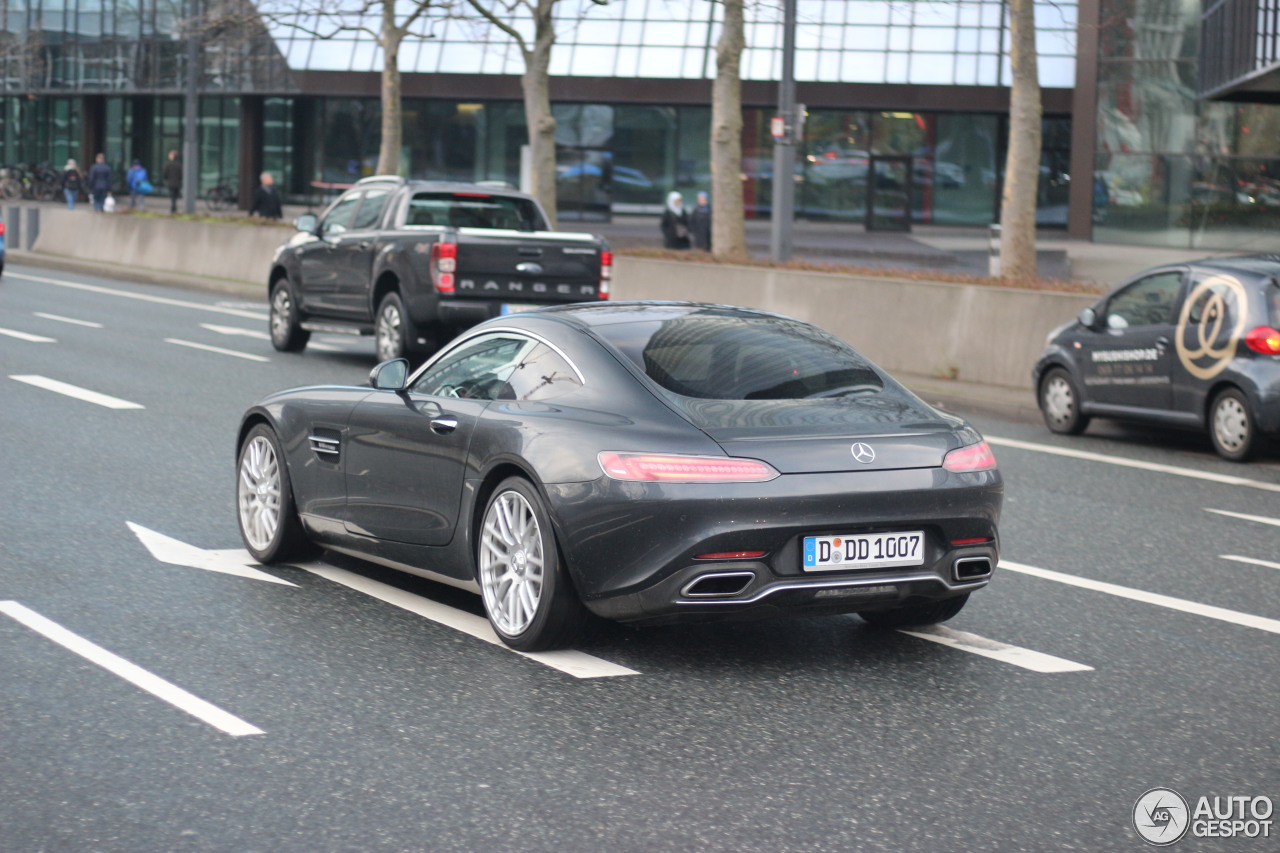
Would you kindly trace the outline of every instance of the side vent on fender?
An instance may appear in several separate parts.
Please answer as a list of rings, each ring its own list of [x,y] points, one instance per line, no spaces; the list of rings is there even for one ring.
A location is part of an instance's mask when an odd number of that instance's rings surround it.
[[[309,441],[311,449],[321,461],[328,463],[335,464],[340,461],[340,439],[338,430],[316,428],[309,437]]]

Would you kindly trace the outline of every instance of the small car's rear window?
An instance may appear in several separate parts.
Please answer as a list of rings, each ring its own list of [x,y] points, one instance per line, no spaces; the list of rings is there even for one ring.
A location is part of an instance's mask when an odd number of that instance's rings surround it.
[[[664,389],[684,397],[729,400],[772,400],[850,397],[877,393],[884,389],[881,377],[864,358],[844,342],[811,325],[780,317],[716,313],[715,309],[673,316],[669,319],[595,325],[596,332],[625,355]]]
[[[545,224],[535,204],[526,198],[492,195],[485,193],[458,193],[420,192],[413,195],[409,202],[405,224],[409,226],[440,226],[510,230],[531,232],[545,229]]]

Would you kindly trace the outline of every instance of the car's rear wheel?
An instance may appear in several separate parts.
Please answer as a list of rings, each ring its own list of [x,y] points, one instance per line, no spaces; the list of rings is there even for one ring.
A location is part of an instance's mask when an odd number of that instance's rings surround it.
[[[951,619],[962,610],[969,597],[967,593],[962,595],[924,604],[903,606],[889,610],[858,613],[862,619],[875,627],[890,628],[936,624]]]
[[[375,324],[375,342],[377,357],[379,362],[408,357],[409,352],[408,341],[408,324],[404,309],[403,303],[398,294],[392,292],[383,297],[378,309]]]
[[[1053,432],[1063,434],[1078,434],[1088,426],[1089,418],[1081,413],[1081,400],[1078,388],[1068,372],[1061,368],[1053,368],[1047,372],[1041,383],[1038,398],[1039,405],[1046,425]]]
[[[579,633],[585,621],[585,611],[573,588],[561,559],[548,514],[536,489],[525,479],[513,476],[498,485],[486,505],[477,543],[476,569],[486,612],[495,632],[508,646],[523,651],[545,650],[566,645]]]
[[[1228,460],[1240,462],[1245,461],[1251,457],[1257,447],[1257,430],[1244,395],[1239,389],[1229,388],[1215,396],[1210,410],[1209,423],[1211,440],[1217,453]]]
[[[314,550],[303,529],[297,511],[286,461],[274,429],[261,423],[249,432],[240,449],[237,468],[237,512],[242,539],[248,551],[260,562],[269,563],[299,559],[309,556]]]
[[[271,342],[276,350],[284,352],[294,352],[303,350],[309,341],[311,333],[301,327],[301,317],[287,278],[282,278],[275,283],[271,294],[269,316]]]

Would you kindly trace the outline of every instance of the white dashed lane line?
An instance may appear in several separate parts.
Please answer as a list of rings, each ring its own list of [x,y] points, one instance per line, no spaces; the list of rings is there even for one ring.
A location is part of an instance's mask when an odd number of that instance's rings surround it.
[[[264,734],[262,730],[76,634],[15,601],[0,601],[0,611],[32,630],[100,667],[211,726],[233,736]]]
[[[1280,519],[1263,516],[1253,515],[1234,512],[1210,508],[1206,508],[1206,511],[1220,515],[1247,521],[1268,525],[1280,527]]]
[[[943,625],[933,625],[909,629],[899,629],[901,633],[1040,673],[1052,674],[1085,671],[1093,671],[1092,667],[1051,655],[995,641],[973,634],[956,630]]]
[[[4,328],[0,328],[0,334],[9,337],[28,342],[37,343],[57,343],[56,339],[11,329]]]
[[[170,306],[259,320],[265,322],[267,318],[261,311],[252,311],[188,301],[94,285],[20,273],[11,273],[10,277],[18,279],[74,289]]]
[[[241,336],[261,340],[270,340],[270,334],[264,331],[212,324],[200,323],[201,328],[221,334],[231,336]],[[312,341],[308,348],[314,350],[336,352],[345,351],[342,347],[332,346]]]
[[[270,362],[268,357],[238,351],[174,338],[165,338],[163,342],[222,355],[230,356],[258,362]]]
[[[40,312],[33,312],[34,316],[49,320],[85,327],[100,329],[104,328],[103,324],[95,322],[66,317],[59,315],[51,314]]]
[[[42,376],[36,375],[10,375],[10,379],[87,402],[113,409],[144,409],[142,405]]]
[[[1237,555],[1220,555],[1220,559],[1228,560],[1253,565],[1280,570],[1280,562],[1269,561],[1267,560]]]

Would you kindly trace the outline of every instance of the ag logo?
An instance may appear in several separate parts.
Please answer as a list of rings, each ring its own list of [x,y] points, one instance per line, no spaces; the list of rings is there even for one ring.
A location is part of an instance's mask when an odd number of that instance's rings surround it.
[[[1248,304],[1246,290],[1234,276],[1219,274],[1207,278],[1192,288],[1181,309],[1175,334],[1178,357],[1190,375],[1202,380],[1210,379],[1222,372],[1233,358],[1246,322]],[[1233,326],[1228,330],[1225,325],[1233,318]],[[1198,316],[1192,318],[1193,308]]]
[[[859,442],[852,445],[851,452],[855,460],[864,464],[869,464],[874,461],[876,455],[872,447],[864,443]]]
[[[1133,824],[1135,829],[1144,841],[1155,846],[1168,846],[1180,840],[1186,833],[1190,824],[1190,812],[1186,800],[1173,790],[1166,788],[1153,788],[1142,795],[1133,806]]]

